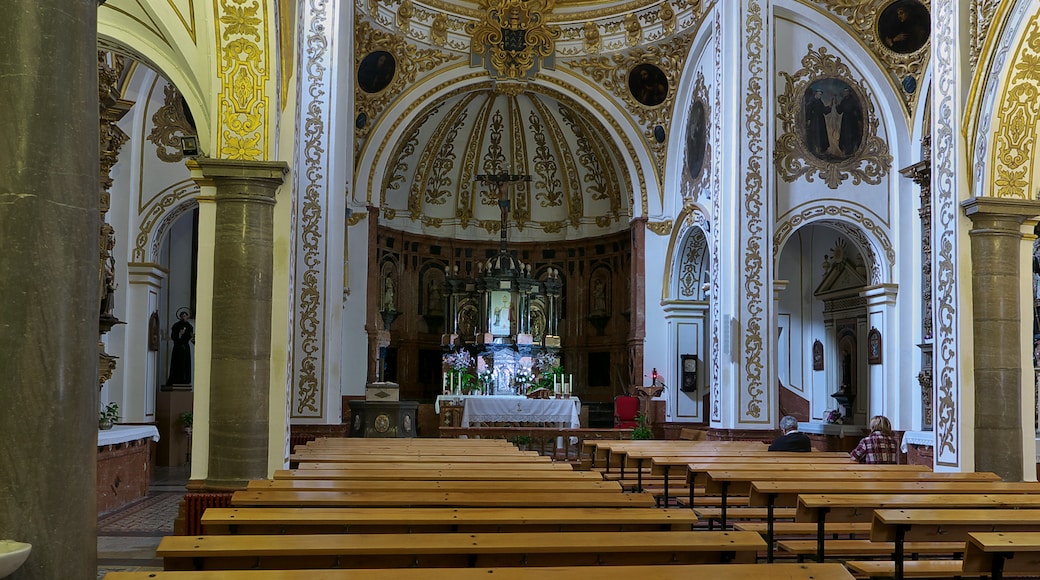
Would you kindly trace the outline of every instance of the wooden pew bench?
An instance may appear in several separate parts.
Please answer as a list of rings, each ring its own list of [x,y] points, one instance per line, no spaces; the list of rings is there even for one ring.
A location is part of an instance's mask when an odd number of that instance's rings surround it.
[[[157,556],[163,558],[165,570],[343,568],[545,566],[654,565],[733,562],[754,563],[758,551],[765,549],[763,538],[751,532],[666,531],[662,532],[572,532],[432,534],[376,534],[172,536],[163,537],[157,549]]]
[[[436,462],[432,461],[416,462],[336,462],[322,461],[312,462],[299,462],[297,469],[301,470],[310,469],[371,470],[382,470],[387,471],[424,469],[429,470],[452,470],[456,469],[465,470],[494,469],[556,471],[572,472],[573,468],[570,464],[562,462],[541,461],[537,462],[530,461],[507,463],[469,462]]]
[[[328,533],[499,532],[541,531],[691,531],[699,520],[691,510],[679,509],[547,507],[501,508],[332,508],[274,507],[270,508],[208,508],[200,520],[207,534],[305,534]]]
[[[719,522],[720,529],[726,529],[730,520],[760,520],[765,521],[770,512],[766,508],[754,507],[696,507],[692,510],[700,519],[708,522],[709,530],[714,529],[714,522]],[[774,519],[794,519],[798,510],[794,508],[778,508],[772,511]]]
[[[1006,573],[1035,575],[1040,573],[1040,532],[970,532],[964,557],[963,569],[965,573],[985,575],[989,573],[992,580],[1001,580]]]
[[[233,507],[260,506],[338,507],[430,507],[434,506],[451,507],[654,507],[654,498],[646,494],[603,493],[523,492],[504,492],[495,494],[456,492],[357,492],[266,490],[244,490],[234,492],[231,502]]]
[[[815,522],[822,527],[826,521],[871,521],[877,509],[955,508],[986,509],[1040,508],[1040,494],[1032,493],[960,494],[922,494],[799,494],[796,521]],[[818,534],[818,561],[822,561],[825,547],[826,534],[822,532]],[[901,564],[897,557],[896,565]]]
[[[255,570],[127,572],[109,572],[105,580],[485,580],[492,578],[499,580],[588,580],[591,569],[582,566],[562,567],[532,567],[510,568],[418,568],[383,570],[283,570],[277,571]],[[745,564],[732,563],[717,565],[675,565],[654,567],[653,580],[689,580],[694,577],[715,580],[852,580],[853,576],[841,565],[836,563],[814,564]],[[646,568],[634,566],[608,566],[595,569],[595,580],[631,580],[646,576]]]
[[[585,479],[579,480],[555,479],[548,480],[486,481],[426,480],[373,480],[255,480],[247,482],[247,490],[335,491],[445,491],[479,493],[498,493],[506,491],[554,491],[574,493],[619,493],[623,491],[622,486],[616,482],[589,480]]]
[[[893,542],[895,547],[892,560],[883,564],[864,564],[875,571],[887,571],[889,576],[903,577],[902,566],[928,567],[904,561],[904,550],[902,546],[906,542],[952,541],[964,544],[970,532],[1021,531],[1032,531],[1040,529],[1040,509],[969,509],[942,508],[938,509],[874,509],[870,538],[879,542]]]
[[[384,479],[388,477],[398,480],[424,480],[495,481],[536,480],[558,479],[563,480],[586,480],[603,481],[599,473],[567,470],[516,470],[508,468],[491,468],[487,469],[406,469],[394,470],[391,476],[386,469],[308,469],[276,470],[273,477],[275,480],[286,479],[339,480]]]
[[[868,556],[891,556],[896,548],[895,542],[877,542],[866,539],[829,539],[825,546],[825,557],[833,559],[838,558],[844,560],[851,557]],[[964,551],[964,542],[940,541],[925,541],[923,542],[906,542],[901,544],[905,554],[910,554],[912,559],[916,560],[919,554],[931,554],[956,555]],[[796,556],[799,562],[804,561],[806,557],[816,558],[818,554],[818,546],[815,539],[803,540],[792,540],[784,539],[777,542],[777,547],[780,552]]]

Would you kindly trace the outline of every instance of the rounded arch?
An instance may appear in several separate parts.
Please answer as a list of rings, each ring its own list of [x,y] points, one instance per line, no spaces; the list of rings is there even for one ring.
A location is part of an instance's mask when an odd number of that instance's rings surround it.
[[[541,71],[537,84],[528,85],[525,90],[553,99],[581,113],[588,119],[594,119],[603,134],[596,136],[611,144],[617,152],[616,162],[620,171],[620,182],[630,219],[648,214],[652,201],[662,199],[662,194],[657,185],[656,165],[641,130],[603,89],[567,71],[558,69]],[[353,204],[379,206],[382,185],[396,166],[395,151],[410,129],[423,115],[427,115],[446,99],[474,91],[496,90],[484,69],[471,69],[464,65],[448,67],[424,79],[382,113],[370,130],[372,136],[359,153],[355,171],[355,182],[360,186],[354,190]]]
[[[194,211],[198,206],[199,186],[190,179],[175,184],[151,198],[150,202],[141,210],[138,231],[135,237],[135,244],[131,254],[132,261],[138,263],[158,263],[162,241],[174,222],[183,215]]]
[[[699,205],[691,204],[682,208],[674,223],[668,243],[664,268],[664,279],[662,287],[662,300],[678,299],[680,294],[678,285],[683,273],[679,271],[682,267],[684,254],[680,251],[688,245],[690,237],[696,233],[703,237],[705,257],[705,264],[709,269],[703,274],[710,277],[710,261],[706,259],[711,249],[711,231],[710,222],[706,213]]]
[[[873,285],[892,283],[895,269],[895,249],[887,233],[886,228],[882,227],[877,217],[858,208],[842,204],[825,203],[803,206],[799,212],[789,214],[777,222],[773,242],[774,250],[773,263],[774,271],[779,265],[780,257],[786,244],[797,230],[808,225],[823,225],[839,231],[853,243],[864,258],[869,276],[869,283]]]
[[[105,11],[100,11],[98,23],[98,48],[128,56],[142,63],[167,78],[180,92],[191,111],[201,143],[210,144],[212,135],[212,106],[210,100],[205,95],[207,88],[195,73],[195,67],[186,66],[187,55],[177,52],[169,46],[157,46],[146,41],[148,33],[135,30],[132,26],[128,29],[104,19]],[[196,67],[202,70],[211,70],[207,67]]]

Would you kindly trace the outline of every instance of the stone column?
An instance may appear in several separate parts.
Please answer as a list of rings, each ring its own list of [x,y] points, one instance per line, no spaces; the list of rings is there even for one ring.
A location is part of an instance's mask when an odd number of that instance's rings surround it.
[[[89,579],[96,578],[96,480],[98,393],[97,378],[98,295],[99,159],[96,3],[61,0],[12,0],[5,3],[0,32],[0,107],[5,113],[0,124],[0,324],[0,484],[0,538],[33,543],[32,554],[11,580]]]
[[[211,490],[243,488],[248,480],[268,477],[269,404],[271,379],[271,345],[273,250],[273,223],[275,195],[287,172],[286,163],[201,158],[186,163],[200,186],[213,188],[215,212],[209,414],[208,469],[204,487]]]
[[[629,379],[629,386],[633,387],[645,384],[643,377],[644,351],[644,346],[646,334],[645,313],[646,306],[645,285],[645,261],[646,243],[645,239],[647,220],[644,216],[633,220],[630,225],[631,237],[631,255],[637,257],[632,260],[629,279],[630,288],[629,293],[631,314],[629,323],[628,350],[630,374]]]
[[[961,203],[965,213],[972,221],[973,226],[969,233],[971,242],[974,352],[975,418],[974,428],[975,468],[979,471],[992,471],[1009,481],[1023,481],[1022,369],[1027,366],[1022,359],[1021,330],[1021,252],[1023,223],[1040,214],[1040,201],[976,196]]]

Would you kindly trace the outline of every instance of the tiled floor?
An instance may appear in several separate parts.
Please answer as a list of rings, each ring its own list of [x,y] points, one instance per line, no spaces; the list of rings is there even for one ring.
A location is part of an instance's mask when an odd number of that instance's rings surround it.
[[[139,571],[162,570],[162,563],[155,555],[155,549],[163,536],[172,534],[174,520],[189,477],[189,467],[153,467],[149,497],[143,500],[100,518],[98,522],[97,556],[98,560],[98,580],[110,571]]]

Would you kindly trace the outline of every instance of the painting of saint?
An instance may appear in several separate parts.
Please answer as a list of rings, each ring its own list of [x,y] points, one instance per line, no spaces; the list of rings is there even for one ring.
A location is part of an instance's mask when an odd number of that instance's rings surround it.
[[[390,52],[380,50],[372,52],[365,56],[358,67],[357,78],[358,86],[367,93],[378,93],[385,89],[393,80],[396,68],[396,60]]]
[[[927,43],[930,33],[930,15],[927,7],[917,0],[897,0],[881,11],[877,23],[877,37],[883,43],[885,47],[899,54],[910,54],[919,50]]]
[[[806,89],[803,97],[802,118],[803,135],[805,146],[809,153],[818,159],[829,162],[839,162],[851,158],[861,149],[864,139],[865,111],[862,98],[854,87],[844,80],[837,78],[823,78],[811,82]]]
[[[655,106],[661,104],[667,98],[668,90],[668,83],[665,73],[657,66],[647,63],[635,66],[629,74],[628,81],[630,92],[637,101],[647,106]]]
[[[686,160],[690,177],[695,180],[699,178],[704,165],[704,159],[706,151],[706,122],[705,107],[702,101],[698,100],[693,103],[687,128],[686,143]]]
[[[490,333],[496,336],[509,336],[512,332],[512,323],[514,316],[513,305],[510,292],[504,291],[493,291],[491,294]]]

